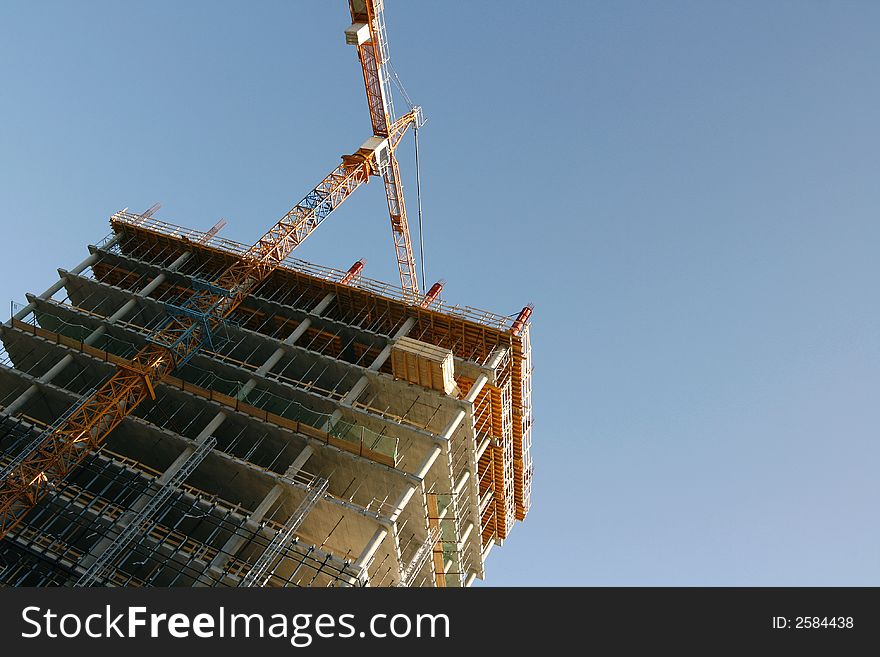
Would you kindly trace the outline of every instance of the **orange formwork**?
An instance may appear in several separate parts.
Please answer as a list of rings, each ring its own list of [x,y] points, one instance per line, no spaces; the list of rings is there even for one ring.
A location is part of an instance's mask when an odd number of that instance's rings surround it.
[[[474,401],[475,425],[485,416],[489,418],[493,440],[477,467],[481,495],[491,487],[493,500],[484,511],[482,527],[484,543],[505,538],[515,520],[524,520],[529,509],[532,469],[530,450],[531,438],[531,384],[530,313],[514,318],[468,307],[450,305],[439,299],[428,309],[411,303],[398,287],[360,276],[346,284],[341,282],[348,272],[287,257],[263,284],[268,289],[292,286],[306,291],[315,304],[328,293],[334,293],[340,306],[353,314],[372,314],[388,335],[409,316],[417,321],[410,334],[421,341],[451,350],[456,357],[482,364],[487,363],[499,345],[508,349],[510,354],[497,365],[495,385],[487,384]],[[166,222],[122,212],[110,218],[113,231],[126,237],[122,242],[125,253],[137,257],[139,251],[146,253],[158,244],[168,249],[167,259],[171,261],[186,251],[192,252],[202,262],[210,261],[220,271],[247,250],[247,246],[228,239],[185,228]],[[462,395],[466,394],[473,381],[456,376]],[[245,303],[240,308],[242,312],[258,312]],[[124,276],[117,269],[112,276]]]

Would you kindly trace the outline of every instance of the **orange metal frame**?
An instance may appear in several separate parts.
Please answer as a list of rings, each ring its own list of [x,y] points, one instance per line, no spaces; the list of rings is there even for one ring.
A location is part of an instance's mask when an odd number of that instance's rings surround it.
[[[7,535],[40,500],[92,450],[98,449],[111,431],[147,397],[155,398],[153,387],[201,347],[205,339],[205,329],[196,318],[183,315],[168,318],[167,322],[135,356],[129,364],[118,366],[117,372],[91,395],[85,398],[71,415],[42,435],[42,440],[30,449],[3,482],[0,491],[0,539]],[[215,327],[239,305],[325,218],[378,170],[373,152],[360,150],[353,155],[343,157],[343,163],[326,176],[307,197],[285,215],[262,237],[225,270],[212,284],[229,294],[196,292],[191,299],[195,308],[204,313],[208,326]],[[415,116],[411,112],[394,125],[393,135],[398,142]]]
[[[382,61],[381,35],[376,25],[376,13],[373,0],[349,0],[352,23],[363,23],[369,25],[370,39],[357,47],[363,73],[366,93],[374,135],[385,138],[391,134],[392,117],[387,116],[385,93],[382,87],[379,68],[389,64]],[[412,304],[419,297],[419,290],[413,249],[411,241],[398,162],[392,147],[389,162],[383,176],[395,250],[403,293]]]
[[[352,22],[369,24],[371,39],[358,47],[374,136],[389,139],[389,162],[381,171],[373,153],[363,149],[349,156],[250,248],[240,254],[212,284],[227,291],[223,294],[201,291],[194,294],[190,304],[204,315],[205,321],[185,315],[171,317],[129,363],[120,364],[114,375],[57,424],[43,432],[37,445],[31,445],[3,482],[0,491],[0,540],[19,524],[25,515],[83,460],[90,451],[99,449],[110,432],[146,398],[155,398],[154,385],[169,376],[174,369],[202,346],[206,334],[240,305],[326,217],[372,175],[383,176],[404,300],[426,328],[424,339],[434,332],[439,344],[454,336],[458,345],[473,341],[474,348],[490,348],[498,343],[489,338],[486,327],[469,327],[464,320],[443,326],[452,319],[417,306],[419,292],[399,170],[395,150],[407,127],[418,119],[415,110],[395,121],[388,115],[380,73],[383,50],[373,0],[350,0]],[[504,538],[514,510],[516,519],[522,519],[528,511],[531,473],[528,396],[530,373],[527,328],[531,308],[521,314],[510,331],[492,331],[495,340],[507,338],[513,346],[513,491],[507,490],[508,467],[502,449],[493,445],[481,458],[480,469],[495,481],[495,501],[485,510],[483,539]],[[339,294],[344,305],[354,290]],[[469,336],[475,329],[483,333]]]

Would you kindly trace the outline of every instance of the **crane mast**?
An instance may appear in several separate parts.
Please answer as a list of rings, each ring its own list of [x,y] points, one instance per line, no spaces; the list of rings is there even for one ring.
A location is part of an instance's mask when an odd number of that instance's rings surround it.
[[[387,138],[377,141],[373,136],[352,155],[343,156],[341,163],[233,264],[213,281],[200,284],[182,305],[166,305],[167,316],[129,363],[120,365],[110,379],[67,411],[60,419],[34,439],[0,471],[0,540],[20,523],[24,516],[82,461],[93,450],[99,449],[110,432],[147,398],[155,399],[155,385],[195,355],[203,345],[211,345],[212,333],[272,271],[371,175],[380,175],[388,155],[397,145],[408,127],[417,120],[418,112],[412,111],[390,126]]]
[[[352,25],[345,31],[347,44],[356,45],[363,72],[366,93],[374,136],[380,139],[388,137],[394,120],[389,50],[385,26],[383,0],[349,0]],[[382,172],[402,290],[406,299],[411,303],[416,303],[420,296],[413,249],[410,235],[398,162],[394,150],[390,149],[387,164]],[[414,108],[416,115],[416,129],[421,125],[422,119],[419,108]]]

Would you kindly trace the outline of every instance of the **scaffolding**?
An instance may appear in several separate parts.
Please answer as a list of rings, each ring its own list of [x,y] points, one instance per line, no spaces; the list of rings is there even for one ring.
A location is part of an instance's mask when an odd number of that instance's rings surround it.
[[[528,324],[517,326],[517,319],[439,302],[429,309],[413,305],[393,287],[359,276],[342,283],[348,272],[288,258],[221,324],[213,327],[212,343],[155,387],[156,400],[142,405],[120,423],[99,451],[91,453],[0,544],[0,585],[205,586],[459,586],[483,576],[486,555],[527,512],[530,489],[531,361]],[[202,233],[124,211],[111,217],[112,234],[93,247],[81,267],[60,271],[61,285],[12,308],[14,317],[0,329],[0,478],[5,477],[73,405],[140,349],[166,314],[248,248],[207,231]],[[387,353],[400,335],[448,350],[454,360],[456,392],[447,394],[395,376]]]
[[[281,553],[294,540],[294,534],[309,513],[315,506],[318,500],[327,492],[328,484],[327,479],[319,478],[308,489],[306,496],[291,516],[277,532],[270,543],[257,560],[253,566],[241,580],[238,586],[245,587],[263,586],[268,578],[275,572],[273,566],[277,566]]]
[[[121,520],[115,524],[117,528],[121,526],[122,530],[99,555],[94,562],[76,582],[76,586],[91,586],[97,581],[105,577],[107,571],[115,560],[136,536],[147,532],[154,516],[180,484],[188,477],[210,452],[216,443],[216,439],[210,438],[197,447],[189,456],[177,472],[166,482],[156,482],[158,489],[135,515],[126,522]]]

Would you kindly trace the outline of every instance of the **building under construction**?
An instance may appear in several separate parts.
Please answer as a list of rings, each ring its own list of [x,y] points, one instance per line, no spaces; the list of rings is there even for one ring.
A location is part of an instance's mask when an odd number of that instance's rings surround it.
[[[0,585],[17,586],[464,586],[483,576],[487,555],[528,512],[531,486],[531,408],[530,307],[511,317],[443,303],[437,284],[425,295],[418,290],[394,149],[408,127],[420,125],[418,108],[395,120],[382,65],[387,59],[381,1],[350,0],[352,24],[345,34],[363,65],[374,135],[252,246],[168,223],[146,213],[118,212],[111,217],[112,232],[43,294],[30,296],[0,331]],[[361,261],[346,272],[293,259],[292,250],[370,175],[384,178],[401,276],[400,289],[363,277]]]

